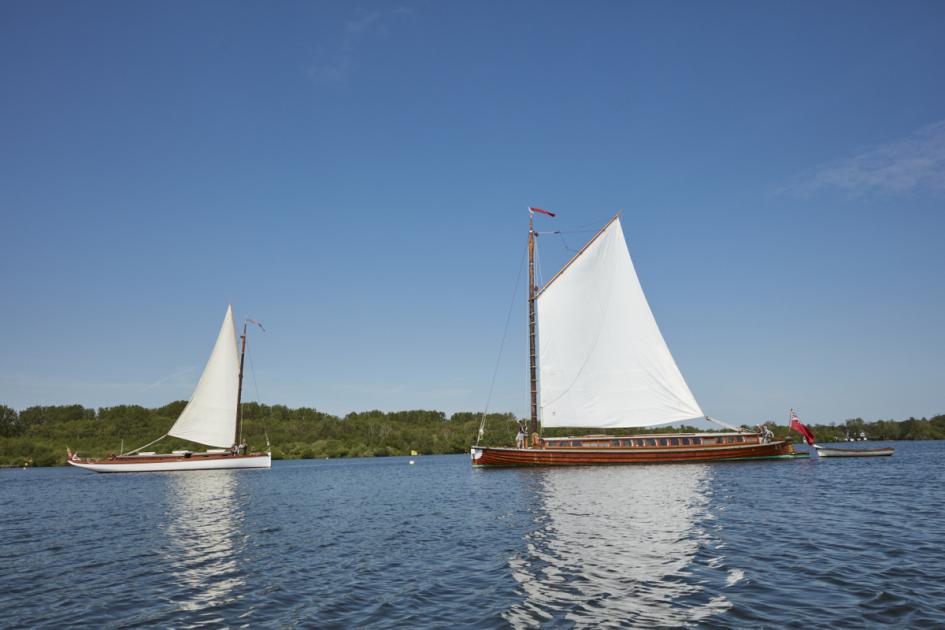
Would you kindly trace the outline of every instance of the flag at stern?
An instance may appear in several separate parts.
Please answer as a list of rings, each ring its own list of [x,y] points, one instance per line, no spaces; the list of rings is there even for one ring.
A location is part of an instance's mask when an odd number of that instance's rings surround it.
[[[801,423],[793,410],[791,410],[790,428],[798,432],[804,437],[808,445],[814,445],[815,437],[808,427]]]

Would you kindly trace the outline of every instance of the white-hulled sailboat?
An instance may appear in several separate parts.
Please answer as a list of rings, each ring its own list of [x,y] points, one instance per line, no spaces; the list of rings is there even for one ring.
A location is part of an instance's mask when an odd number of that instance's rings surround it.
[[[232,307],[228,306],[225,317],[212,352],[189,402],[167,434],[139,449],[104,459],[82,459],[67,449],[68,464],[97,472],[138,472],[271,467],[271,452],[247,453],[245,445],[240,443],[240,421],[239,414],[247,330],[247,322],[243,325],[242,348],[238,349]],[[170,453],[143,452],[142,450],[168,436],[176,437],[215,448],[201,452],[186,450],[174,451]]]
[[[795,452],[791,439],[775,441],[762,434],[740,430],[708,417],[702,411],[672,357],[650,309],[631,260],[618,215],[614,216],[576,255],[541,288],[536,286],[534,267],[534,212],[555,215],[543,210],[530,208],[529,243],[529,305],[531,416],[527,444],[515,448],[472,446],[471,457],[473,466],[505,466],[655,463],[758,459],[786,459],[809,455]],[[605,429],[650,427],[703,418],[733,429],[728,433],[677,433],[622,435],[588,435],[542,438],[539,426]]]

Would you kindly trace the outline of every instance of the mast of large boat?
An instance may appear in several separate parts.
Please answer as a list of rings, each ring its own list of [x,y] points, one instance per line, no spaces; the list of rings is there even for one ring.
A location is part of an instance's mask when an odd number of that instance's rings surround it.
[[[528,300],[529,322],[530,378],[530,392],[531,414],[529,430],[529,437],[538,432],[538,421],[536,347],[536,340],[535,327],[536,323],[535,302],[536,295],[534,261],[535,234],[534,229],[534,213],[530,210],[529,236],[528,243],[529,273],[529,287]],[[529,438],[527,444],[532,443]]]
[[[241,348],[239,369],[236,415],[236,424],[234,440],[234,444],[239,448],[241,441],[241,432],[242,428],[241,417],[241,394],[243,378],[244,362],[247,333],[247,323],[245,320],[243,330],[241,337]]]

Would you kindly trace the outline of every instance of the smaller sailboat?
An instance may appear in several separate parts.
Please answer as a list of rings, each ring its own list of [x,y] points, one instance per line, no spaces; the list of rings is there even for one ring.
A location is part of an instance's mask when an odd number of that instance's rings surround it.
[[[244,322],[241,349],[237,349],[236,332],[231,305],[229,306],[212,352],[189,402],[167,434],[138,449],[103,459],[80,458],[67,448],[67,460],[70,465],[97,472],[140,472],[271,467],[271,451],[261,452],[249,453],[241,440],[240,404],[248,321]],[[177,450],[170,453],[144,452],[142,450],[168,436],[176,437],[214,448],[203,451]]]

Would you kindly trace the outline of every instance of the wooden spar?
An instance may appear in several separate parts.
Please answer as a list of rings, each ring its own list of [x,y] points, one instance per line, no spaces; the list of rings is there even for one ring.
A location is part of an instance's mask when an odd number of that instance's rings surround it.
[[[533,224],[534,216],[530,211],[528,250],[529,264],[529,291],[528,295],[529,319],[530,379],[530,392],[531,414],[529,430],[529,436],[538,433],[537,386],[536,347],[535,325],[536,321],[535,306],[536,292],[534,262],[534,240],[535,236]],[[530,438],[527,443],[531,442]]]
[[[574,261],[581,256],[588,247],[616,220],[622,215],[622,209],[610,219],[584,246],[536,293],[535,298],[539,297]]]
[[[237,398],[236,415],[236,427],[234,439],[234,443],[238,448],[241,443],[241,394],[243,378],[244,361],[246,344],[247,330],[247,322],[244,321],[244,326],[241,338],[241,348]]]

